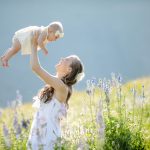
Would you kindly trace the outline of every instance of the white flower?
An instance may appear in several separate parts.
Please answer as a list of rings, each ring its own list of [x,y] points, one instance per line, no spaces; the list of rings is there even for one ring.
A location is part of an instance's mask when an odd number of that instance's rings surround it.
[[[37,97],[39,96],[35,96],[33,97],[34,103],[33,101],[32,107],[37,108],[39,108],[41,103],[39,98]]]
[[[80,73],[79,73],[76,78],[77,82],[81,81],[84,77],[85,76],[84,72]]]
[[[60,39],[61,38],[64,36],[64,33],[60,33],[60,31],[58,29],[55,33],[55,37],[56,36],[58,35]]]

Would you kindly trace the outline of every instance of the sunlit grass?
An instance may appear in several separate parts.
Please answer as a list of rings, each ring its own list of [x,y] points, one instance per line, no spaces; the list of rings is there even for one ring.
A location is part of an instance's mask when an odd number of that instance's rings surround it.
[[[90,94],[86,88],[84,91],[76,91],[75,89],[69,101],[69,108],[67,118],[62,121],[62,136],[61,143],[57,145],[57,150],[60,146],[67,150],[86,149],[96,150],[105,149],[113,149],[113,144],[115,144],[119,141],[125,144],[131,149],[133,148],[130,142],[128,142],[122,138],[129,138],[133,141],[133,145],[139,146],[138,142],[142,141],[142,145],[144,145],[144,149],[150,149],[150,134],[150,95],[149,91],[150,87],[150,78],[143,78],[125,84],[120,86],[120,92],[118,86],[111,87],[111,91],[106,94],[104,90],[95,85],[90,90]],[[22,105],[15,108],[7,108],[1,111],[2,113],[0,119],[0,149],[10,149],[12,150],[16,148],[20,150],[26,149],[25,146],[28,136],[34,113],[37,109],[32,108],[32,103],[27,103]],[[15,112],[17,112],[18,123],[21,125],[21,122],[23,118],[30,121],[30,123],[26,129],[21,126],[21,132],[19,136],[21,138],[16,138],[16,133],[13,125]],[[11,143],[9,148],[4,138],[3,126],[4,122],[9,130],[10,139]],[[102,120],[97,116],[101,117],[102,112],[103,122],[97,122]],[[100,110],[99,102],[102,101],[102,107]],[[119,150],[121,145],[114,148]],[[101,136],[104,128],[104,136]],[[138,135],[136,138],[134,134]],[[138,147],[139,150],[143,148]],[[105,143],[109,141],[109,144]],[[106,95],[108,97],[106,100]],[[116,133],[118,132],[120,136]]]

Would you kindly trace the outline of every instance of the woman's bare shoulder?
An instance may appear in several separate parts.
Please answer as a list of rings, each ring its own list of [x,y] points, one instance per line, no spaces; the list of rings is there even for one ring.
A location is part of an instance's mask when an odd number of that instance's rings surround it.
[[[55,97],[61,102],[66,102],[66,101],[68,94],[69,90],[68,86],[64,84],[64,86],[61,86],[63,87],[58,90],[55,90]]]

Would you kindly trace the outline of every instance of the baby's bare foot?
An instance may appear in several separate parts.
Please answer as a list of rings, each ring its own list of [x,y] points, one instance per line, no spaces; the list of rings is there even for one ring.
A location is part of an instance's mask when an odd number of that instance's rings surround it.
[[[1,58],[1,62],[3,67],[9,67],[8,62],[8,60],[4,57],[6,56],[2,56]]]

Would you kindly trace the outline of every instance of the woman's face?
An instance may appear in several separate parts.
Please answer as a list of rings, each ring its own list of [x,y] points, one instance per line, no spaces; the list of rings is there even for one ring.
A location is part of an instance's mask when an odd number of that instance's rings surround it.
[[[71,72],[72,68],[70,66],[75,58],[70,56],[63,58],[62,57],[57,65],[56,63],[56,67],[55,65],[57,73],[61,75],[62,76],[64,76]]]

